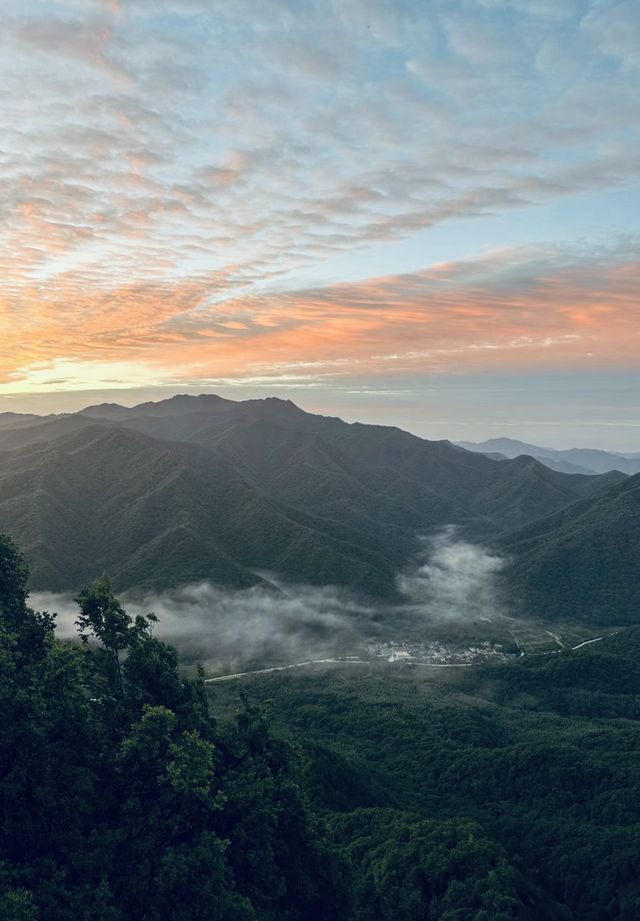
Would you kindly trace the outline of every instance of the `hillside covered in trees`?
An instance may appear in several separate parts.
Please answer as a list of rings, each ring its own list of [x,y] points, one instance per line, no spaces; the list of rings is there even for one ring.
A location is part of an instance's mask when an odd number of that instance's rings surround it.
[[[378,663],[349,670],[270,675],[205,687],[201,673],[189,678],[180,670],[176,651],[154,637],[155,615],[128,617],[104,578],[78,593],[78,641],[63,643],[55,639],[54,616],[28,608],[25,567],[14,543],[0,539],[0,917],[9,921],[142,921],[209,919],[213,921],[329,921],[591,921],[636,919],[640,897],[639,871],[640,627],[558,655],[525,657],[510,664],[455,670],[392,670]]]
[[[331,838],[349,864],[359,906],[355,916],[363,921],[446,918],[457,921],[532,918],[538,921],[636,921],[640,904],[640,627],[634,627],[576,650],[521,658],[510,664],[445,670],[389,665],[259,676],[214,686],[211,709],[223,719],[232,715],[240,688],[256,703],[270,701],[273,731],[307,750],[306,785],[316,809],[324,810]],[[472,879],[463,878],[474,867]]]
[[[506,574],[509,594],[515,601],[520,600],[525,611],[535,611],[543,618],[595,624],[635,624],[640,618],[640,473],[609,487],[593,498],[577,502],[508,536],[504,543],[513,561]]]
[[[270,575],[289,583],[339,586],[378,600],[398,600],[397,574],[421,552],[421,537],[453,525],[472,540],[490,544],[503,539],[510,554],[515,546],[507,537],[582,500],[588,501],[627,478],[621,473],[581,476],[555,472],[529,456],[499,462],[444,441],[429,441],[393,427],[357,424],[305,412],[288,401],[271,399],[234,402],[209,394],[183,397],[126,408],[112,403],[51,417],[0,415],[0,518],[3,528],[19,541],[31,568],[31,587],[42,590],[71,592],[108,570],[116,589],[164,589],[204,580],[229,589],[263,585]]]

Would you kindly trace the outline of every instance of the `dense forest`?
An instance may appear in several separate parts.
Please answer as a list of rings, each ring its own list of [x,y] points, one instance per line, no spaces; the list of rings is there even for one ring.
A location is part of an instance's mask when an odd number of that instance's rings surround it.
[[[211,707],[223,722],[235,713],[240,686],[257,705],[268,705],[273,732],[301,746],[307,754],[304,786],[316,810],[324,814],[331,838],[350,865],[358,919],[489,919],[524,918],[591,921],[640,917],[640,627],[631,627],[579,649],[522,658],[506,664],[457,669],[425,668],[384,664],[310,672],[286,672],[214,685]]]
[[[0,539],[0,917],[5,921],[99,921],[335,919],[350,921],[506,921],[636,919],[640,910],[640,664],[640,628],[633,628],[576,651],[521,659],[506,665],[454,670],[395,670],[373,663],[360,669],[263,676],[205,689],[202,673],[186,679],[174,649],[154,637],[155,615],[128,617],[105,577],[79,593],[77,642],[56,641],[54,616],[28,608],[25,567],[14,543]]]
[[[514,559],[505,576],[511,596],[526,598],[526,608],[550,620],[561,618],[584,623],[635,624],[638,620],[638,599],[640,591],[640,531],[638,524],[640,513],[640,473],[608,487],[589,501],[579,501],[510,535],[504,543]]]
[[[5,921],[107,921],[173,919],[324,919],[341,913],[342,871],[295,781],[295,750],[269,737],[261,714],[245,705],[234,724],[221,733],[208,714],[202,682],[180,678],[175,651],[153,637],[154,617],[129,619],[104,579],[79,594],[79,644],[56,642],[53,618],[26,607],[25,571],[16,547],[3,537],[0,548],[0,917]]]

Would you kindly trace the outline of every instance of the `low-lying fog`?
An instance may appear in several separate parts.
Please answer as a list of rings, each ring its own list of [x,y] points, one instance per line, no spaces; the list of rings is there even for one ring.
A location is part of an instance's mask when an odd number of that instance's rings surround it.
[[[200,661],[209,669],[232,669],[240,666],[287,663],[361,651],[371,638],[404,640],[429,639],[435,634],[485,620],[493,620],[502,613],[496,577],[506,562],[481,547],[458,539],[452,527],[423,540],[423,552],[413,567],[398,575],[398,586],[407,603],[393,607],[364,602],[337,588],[279,584],[280,593],[257,588],[240,591],[226,591],[208,583],[188,585],[164,593],[126,594],[120,598],[130,614],[155,612],[159,619],[154,635],[176,645],[184,662]],[[75,637],[78,609],[71,595],[34,592],[29,600],[32,607],[57,613],[57,631],[61,638]]]

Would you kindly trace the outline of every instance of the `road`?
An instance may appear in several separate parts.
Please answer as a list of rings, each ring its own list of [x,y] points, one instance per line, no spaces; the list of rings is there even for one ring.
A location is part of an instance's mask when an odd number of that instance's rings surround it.
[[[316,660],[309,660],[298,663],[258,669],[205,679],[205,684],[231,680],[256,675],[272,673],[314,665],[338,663],[343,664],[370,664],[376,660],[365,660],[351,656],[352,657],[331,658]],[[424,667],[439,668],[471,667],[474,663],[430,663],[406,659],[405,663]]]
[[[356,657],[345,657],[343,658],[330,658],[318,660],[309,660],[297,663],[286,665],[271,667],[205,679],[205,684],[235,679],[253,675],[270,673],[293,669],[318,664],[342,663],[345,664],[366,664],[365,661]]]
[[[205,679],[205,684],[226,681],[255,675],[266,674],[316,665],[329,664],[369,664],[375,660],[366,660],[356,656],[347,656],[312,660],[306,660],[302,662],[285,665],[275,666],[214,677]],[[410,659],[403,659],[407,664],[418,665],[425,667],[438,668],[472,667],[473,663],[441,663],[423,662]],[[571,648],[572,651],[602,640],[604,637],[600,636],[582,642]],[[556,634],[546,631],[554,638],[563,649],[567,648]],[[520,650],[520,657],[525,655],[515,634],[510,630]]]

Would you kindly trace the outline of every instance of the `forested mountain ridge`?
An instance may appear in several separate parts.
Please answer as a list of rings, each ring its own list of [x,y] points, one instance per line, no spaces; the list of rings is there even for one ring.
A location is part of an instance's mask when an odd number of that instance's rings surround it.
[[[640,473],[610,487],[591,499],[579,501],[548,517],[533,523],[504,539],[504,545],[513,558],[506,575],[511,598],[521,599],[525,610],[535,610],[546,618],[598,623],[620,624],[640,622]]]
[[[44,444],[6,453],[0,466],[0,516],[6,528],[19,539],[33,568],[32,584],[54,590],[71,589],[106,570],[113,574],[116,585],[164,587],[206,579],[241,589],[262,582],[255,570],[285,571],[291,579],[323,583],[344,581],[356,588],[361,580],[383,596],[393,591],[394,569],[390,562],[369,545],[366,537],[284,506],[256,490],[215,453],[193,445],[164,442],[136,432],[93,424],[78,432]]]
[[[213,395],[185,396],[131,408],[107,404],[74,414],[17,424],[0,431],[0,520],[22,543],[33,571],[33,586],[50,589],[71,588],[108,568],[117,587],[164,586],[205,579],[235,588],[260,583],[256,571],[269,570],[290,581],[341,585],[381,597],[394,596],[395,574],[416,552],[418,535],[453,523],[483,541],[527,524],[601,490],[610,481],[604,477],[563,475],[525,457],[499,463],[444,442],[429,442],[395,428],[345,423],[338,419],[308,414],[286,400],[268,399],[235,403]]]

